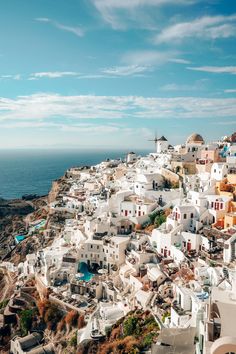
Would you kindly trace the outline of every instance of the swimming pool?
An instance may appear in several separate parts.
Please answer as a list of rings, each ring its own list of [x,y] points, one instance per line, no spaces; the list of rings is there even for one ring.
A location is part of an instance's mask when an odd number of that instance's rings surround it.
[[[25,238],[25,236],[23,235],[17,235],[16,237],[15,235],[15,240],[17,244],[24,240]]]
[[[89,272],[87,264],[85,262],[81,262],[79,265],[79,272],[83,273],[84,275],[78,279],[83,280],[87,282],[93,278],[94,274],[93,274]]]

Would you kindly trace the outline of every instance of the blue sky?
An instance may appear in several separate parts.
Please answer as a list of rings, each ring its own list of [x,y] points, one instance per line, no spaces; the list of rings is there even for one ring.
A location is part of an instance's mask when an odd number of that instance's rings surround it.
[[[31,148],[43,147],[48,148],[63,147],[154,148],[149,140],[156,133],[166,136],[172,144],[184,142],[187,136],[196,131],[210,141],[234,131],[236,126],[236,1],[232,0],[77,0],[10,0],[2,1],[0,16],[0,148],[26,147]]]

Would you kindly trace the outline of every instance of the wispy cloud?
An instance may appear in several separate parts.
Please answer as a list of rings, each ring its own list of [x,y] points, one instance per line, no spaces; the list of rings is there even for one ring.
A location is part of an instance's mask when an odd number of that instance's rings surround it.
[[[8,79],[11,80],[19,80],[21,79],[21,75],[19,74],[15,74],[13,75],[0,75],[0,80]]]
[[[209,81],[206,79],[201,79],[203,80],[198,80],[191,84],[184,84],[170,83],[162,86],[161,89],[163,91],[198,91],[206,89],[205,85],[206,81]]]
[[[34,20],[41,22],[43,22],[48,23],[57,28],[61,30],[69,32],[74,34],[79,37],[80,37],[84,36],[85,30],[78,26],[69,26],[58,22],[48,18],[37,18]]]
[[[231,125],[235,126],[235,120],[231,121],[222,121],[211,123],[213,124],[225,126],[227,125]]]
[[[170,62],[181,64],[188,64],[192,63],[188,60],[183,59],[179,58],[173,58],[169,59],[169,63]]]
[[[145,66],[131,65],[127,66],[119,66],[108,68],[102,70],[102,73],[118,77],[127,76],[133,76],[142,74],[145,72],[150,70],[150,68]]]
[[[80,74],[76,72],[66,71],[59,72],[61,71],[56,71],[54,72],[42,72],[32,73],[30,76],[29,80],[39,79],[42,78],[53,78],[51,79],[58,78],[74,76],[78,76]]]
[[[140,50],[136,51],[131,51],[124,54],[122,58],[122,62],[129,65],[144,66],[146,67],[151,66],[158,66],[163,64],[167,62],[178,54],[177,52],[169,51],[144,50]]]
[[[134,70],[142,72],[154,70],[154,69],[171,62],[171,63],[182,64],[190,64],[190,61],[178,57],[181,53],[177,51],[171,51],[143,50],[136,50],[125,53],[122,57],[121,62],[127,65],[123,67],[120,67],[122,73],[122,68],[124,68],[124,71],[130,71]]]
[[[133,26],[138,25],[145,28],[155,28],[156,26],[153,16],[153,14],[158,14],[157,11],[151,12],[147,11],[151,8],[156,7],[162,7],[166,5],[174,4],[176,6],[187,5],[191,5],[199,0],[91,0],[91,1],[102,17],[104,21],[110,25],[114,29],[123,29],[127,28],[128,24]]]
[[[40,93],[28,96],[20,96],[15,99],[4,98],[0,98],[0,121],[4,122],[15,121],[49,121],[58,122],[58,118],[63,118],[75,120],[86,119],[104,119],[108,120],[117,119],[121,119],[125,120],[129,118],[136,119],[163,119],[184,118],[188,119],[197,118],[212,118],[219,117],[223,119],[227,117],[235,117],[236,113],[236,98],[212,98],[190,97],[162,98],[153,97],[131,96],[66,96],[55,94]]]
[[[154,38],[154,41],[156,44],[168,42],[180,42],[184,39],[192,37],[199,38],[203,40],[208,39],[227,38],[236,36],[236,15],[226,16],[218,15],[220,16],[206,16],[187,22],[183,22],[175,24],[163,29],[161,33],[157,34]]]
[[[211,73],[215,73],[219,74],[223,73],[227,73],[235,75],[236,73],[236,66],[202,66],[200,67],[187,67],[187,69],[195,71],[199,71]]]
[[[236,89],[225,89],[224,92],[227,93],[236,93]]]

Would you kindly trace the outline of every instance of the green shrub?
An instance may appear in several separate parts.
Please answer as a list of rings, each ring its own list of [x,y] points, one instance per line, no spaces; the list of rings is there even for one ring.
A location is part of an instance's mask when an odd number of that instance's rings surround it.
[[[31,330],[32,326],[33,319],[34,315],[34,310],[30,309],[31,310],[24,310],[20,312],[20,328],[23,336],[27,335],[28,331]]]
[[[124,321],[123,326],[123,332],[125,337],[127,336],[131,336],[135,333],[136,334],[137,329],[139,332],[139,328],[137,328],[138,320],[138,318],[134,317],[129,317]]]
[[[153,341],[153,337],[155,336],[155,333],[150,333],[148,334],[143,338],[142,345],[143,348],[149,348],[151,345]]]
[[[77,347],[77,337],[76,332],[70,340],[70,345],[75,348]]]

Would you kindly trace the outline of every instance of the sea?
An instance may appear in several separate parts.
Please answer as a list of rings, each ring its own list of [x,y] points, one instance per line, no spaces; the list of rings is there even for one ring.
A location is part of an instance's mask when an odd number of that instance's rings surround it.
[[[0,198],[7,199],[11,199],[20,198],[24,195],[29,194],[37,194],[38,196],[47,195],[51,188],[52,181],[62,176],[68,168],[77,166],[94,165],[99,163],[107,159],[113,159],[120,158],[124,159],[128,151],[119,150],[71,150],[67,149],[61,150],[31,150],[22,149],[18,150],[0,150]],[[135,150],[136,154],[144,156],[150,152],[146,150]]]

